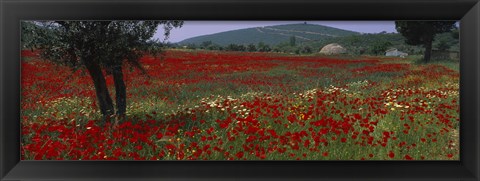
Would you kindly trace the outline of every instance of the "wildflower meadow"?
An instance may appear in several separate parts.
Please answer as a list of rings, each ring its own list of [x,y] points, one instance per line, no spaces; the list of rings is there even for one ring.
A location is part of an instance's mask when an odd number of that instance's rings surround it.
[[[23,160],[459,160],[459,62],[444,62],[419,64],[410,59],[376,56],[356,56],[291,55],[275,53],[191,50],[178,50],[170,49],[158,55],[145,54],[140,60],[147,74],[126,65],[123,74],[126,84],[127,100],[126,118],[115,127],[109,122],[103,120],[97,105],[94,86],[86,70],[80,69],[76,70],[41,59],[36,51],[22,50],[21,76],[21,155]],[[111,95],[115,95],[113,78],[105,72],[107,84]]]

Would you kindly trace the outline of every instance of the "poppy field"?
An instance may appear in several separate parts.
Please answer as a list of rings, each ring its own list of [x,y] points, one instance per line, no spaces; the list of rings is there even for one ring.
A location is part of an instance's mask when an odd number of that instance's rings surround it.
[[[266,53],[167,50],[160,56],[145,55],[140,60],[148,75],[126,64],[123,74],[127,89],[127,118],[116,127],[104,121],[96,102],[95,90],[91,79],[84,69],[75,70],[40,59],[35,51],[22,51],[21,74],[21,155],[23,160],[459,160],[459,76],[458,63],[443,63],[413,64],[411,59],[376,57],[342,57],[311,55],[306,56]],[[115,94],[112,76],[106,75],[111,96]]]

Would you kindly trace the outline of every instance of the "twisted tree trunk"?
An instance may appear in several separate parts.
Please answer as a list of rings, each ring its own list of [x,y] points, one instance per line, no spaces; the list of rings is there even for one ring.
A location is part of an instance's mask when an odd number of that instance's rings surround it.
[[[105,78],[98,63],[91,61],[85,61],[85,65],[93,81],[98,101],[98,104],[100,108],[100,110],[103,116],[104,120],[108,121],[112,116],[114,113],[114,109],[113,102],[109,94]]]
[[[126,88],[123,77],[122,66],[120,65],[116,65],[115,67],[114,65],[112,72],[114,80],[116,95],[116,101],[117,113],[116,111],[117,116],[122,117],[124,117],[126,113]]]

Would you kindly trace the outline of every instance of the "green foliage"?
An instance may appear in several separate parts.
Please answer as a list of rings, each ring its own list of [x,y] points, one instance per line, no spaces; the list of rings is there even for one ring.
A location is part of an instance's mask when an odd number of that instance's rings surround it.
[[[200,46],[201,48],[205,49],[209,46],[213,44],[212,41],[206,41],[202,42]]]
[[[452,38],[456,39],[457,40],[460,38],[459,33],[459,29],[455,27],[451,32],[450,34]]]
[[[306,45],[303,45],[299,47],[299,53],[304,54],[309,54],[313,52],[313,50],[310,46]]]
[[[250,44],[247,46],[247,50],[250,52],[254,52],[258,50],[257,49],[255,45],[254,44]]]
[[[448,41],[442,40],[437,44],[436,48],[439,50],[444,51],[449,49],[450,47],[450,45],[446,42]]]
[[[271,49],[269,45],[262,42],[259,42],[257,46],[257,51],[263,52],[267,52],[271,51]]]
[[[423,45],[425,49],[424,56],[424,61],[427,62],[430,60],[432,47],[432,43],[434,40],[436,35],[440,33],[448,32],[452,31],[455,27],[455,21],[396,21],[395,23],[397,31],[401,34],[406,38],[406,43],[410,45]],[[444,43],[442,48],[446,48],[446,43]]]
[[[206,41],[202,42],[199,46],[194,45],[196,44],[191,44],[187,45],[187,48],[191,49],[195,49],[200,48],[198,49],[213,50],[223,50],[223,47],[219,45],[214,43],[211,41]]]
[[[295,48],[296,47],[290,46],[289,42],[284,42],[282,43],[277,45],[272,49],[276,52],[290,53],[294,53],[295,52]]]
[[[380,41],[376,42],[372,45],[370,49],[371,53],[376,55],[380,55],[384,54],[387,49],[393,45],[393,44],[387,41]]]
[[[224,48],[226,49],[224,50],[231,51],[246,51],[246,47],[243,45],[234,44],[230,44]]]
[[[30,45],[33,45],[38,44],[40,40],[35,37],[37,31],[43,30],[42,29],[42,27],[40,27],[33,22],[23,21],[21,23],[21,45],[23,49],[27,49],[27,48],[31,49],[35,49],[36,47]],[[49,34],[53,32],[47,31],[45,30],[44,34]],[[53,35],[48,35],[51,36]]]
[[[447,32],[451,31],[455,26],[455,21],[395,21],[396,30],[406,38],[406,43],[412,45],[424,45],[430,43],[434,40],[436,34]]]
[[[304,43],[310,46],[315,50],[320,50],[324,46],[331,43],[337,43],[341,45],[346,48],[348,53],[353,55],[370,54],[376,54],[372,52],[372,47],[376,44],[386,44],[390,47],[394,47],[402,51],[410,54],[414,54],[422,50],[419,47],[411,45],[406,45],[404,42],[406,39],[399,34],[395,33],[381,33],[377,34],[369,34],[353,35],[342,37],[334,37],[326,39],[321,41],[310,42]]]
[[[53,61],[60,64],[69,66],[76,69],[88,62],[92,62],[100,65],[108,69],[115,65],[121,65],[122,61],[126,60],[139,68],[138,59],[146,51],[152,53],[159,53],[162,47],[158,40],[151,40],[159,25],[162,25],[165,30],[165,37],[168,38],[170,30],[175,27],[182,27],[182,21],[48,21],[46,22],[28,22],[22,23],[22,28],[26,33],[22,42],[26,48],[37,48],[42,50],[41,56],[46,59]],[[39,25],[31,26],[35,23]]]
[[[459,51],[459,40],[457,35],[456,39],[453,35],[456,33],[452,32],[447,32],[445,33],[437,34],[433,43],[433,47],[437,48],[438,50],[442,50]]]
[[[290,39],[290,46],[295,46],[296,44],[296,40],[295,36],[291,36]]]
[[[198,46],[196,44],[192,43],[185,45],[187,49],[193,49],[194,50],[198,48]]]
[[[210,45],[205,49],[210,50],[221,50],[225,49],[221,46],[216,44],[212,44]]]

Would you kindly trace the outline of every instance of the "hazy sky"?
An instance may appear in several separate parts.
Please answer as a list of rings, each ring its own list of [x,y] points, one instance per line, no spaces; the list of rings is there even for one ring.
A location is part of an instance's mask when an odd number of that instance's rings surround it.
[[[248,28],[255,27],[278,25],[287,24],[301,23],[306,22],[304,21],[184,21],[184,25],[179,29],[173,29],[171,32],[170,37],[168,41],[173,42],[178,42],[188,38],[194,37],[196,36],[212,34],[225,31]],[[306,21],[309,24],[316,24],[328,26],[337,28],[341,29],[350,30],[362,33],[378,33],[383,31],[390,32],[396,32],[395,27],[394,21]],[[163,29],[159,27],[159,31],[156,33],[155,38],[160,38],[158,39],[163,40]]]

